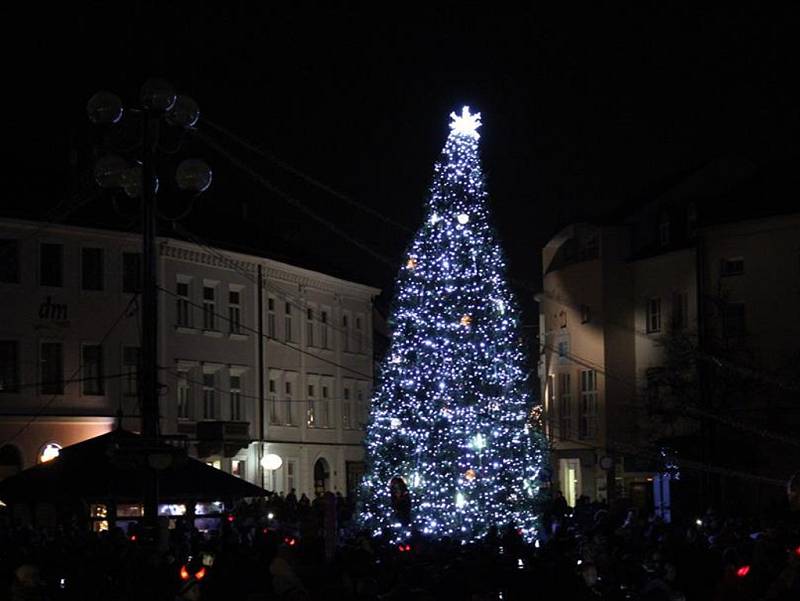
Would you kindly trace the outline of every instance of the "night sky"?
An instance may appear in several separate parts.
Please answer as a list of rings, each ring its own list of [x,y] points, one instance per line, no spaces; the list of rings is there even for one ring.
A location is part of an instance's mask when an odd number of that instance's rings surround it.
[[[758,165],[794,163],[798,130],[796,14],[753,2],[704,11],[663,2],[636,2],[625,8],[589,7],[590,3],[536,3],[525,11],[459,3],[420,11],[398,4],[383,12],[328,7],[313,11],[272,10],[267,3],[131,3],[112,9],[105,3],[84,3],[81,14],[28,14],[7,21],[19,34],[6,47],[5,97],[8,144],[15,156],[4,205],[45,211],[82,187],[76,183],[92,166],[85,103],[94,91],[109,88],[130,104],[146,77],[160,74],[197,100],[204,117],[343,194],[414,230],[419,225],[434,163],[448,133],[448,112],[465,104],[483,113],[482,152],[497,228],[505,248],[526,310],[525,321],[534,322],[529,300],[541,281],[540,248],[566,220],[605,212],[658,183],[721,156],[744,157]],[[273,163],[201,124],[201,129],[262,175],[395,265],[377,260],[258,185],[223,156],[193,139],[186,152],[206,159],[216,172],[212,190],[196,204],[191,220],[206,235],[221,227],[220,238],[235,235],[235,223],[215,220],[220,210],[239,215],[244,202],[252,219],[264,220],[260,230],[289,254],[299,248],[309,262],[389,290],[410,232],[376,219],[282,171]]]

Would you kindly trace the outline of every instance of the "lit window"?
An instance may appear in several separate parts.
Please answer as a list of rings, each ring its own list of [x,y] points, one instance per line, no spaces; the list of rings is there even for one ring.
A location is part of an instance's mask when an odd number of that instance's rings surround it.
[[[661,331],[661,298],[650,298],[647,303],[647,333],[656,333]]]

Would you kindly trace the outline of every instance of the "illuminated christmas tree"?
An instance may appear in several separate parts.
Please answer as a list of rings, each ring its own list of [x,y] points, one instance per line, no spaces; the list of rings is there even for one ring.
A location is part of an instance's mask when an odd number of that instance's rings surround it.
[[[414,532],[466,541],[482,538],[491,526],[518,528],[527,540],[535,539],[540,499],[539,474],[547,460],[545,440],[536,422],[529,392],[527,358],[521,338],[517,308],[505,278],[506,265],[490,224],[485,187],[478,154],[480,114],[472,115],[465,106],[461,115],[451,114],[451,131],[435,169],[425,221],[417,233],[400,270],[391,321],[392,339],[373,400],[366,441],[367,473],[363,481],[360,519],[376,535],[385,534],[394,542],[404,541]]]

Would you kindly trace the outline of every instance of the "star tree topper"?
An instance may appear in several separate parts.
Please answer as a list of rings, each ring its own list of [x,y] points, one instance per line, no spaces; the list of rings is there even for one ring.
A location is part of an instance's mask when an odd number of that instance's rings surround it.
[[[461,116],[452,111],[450,115],[451,119],[450,127],[455,133],[475,138],[477,140],[481,135],[476,131],[481,125],[481,113],[471,114],[468,106],[463,106]]]

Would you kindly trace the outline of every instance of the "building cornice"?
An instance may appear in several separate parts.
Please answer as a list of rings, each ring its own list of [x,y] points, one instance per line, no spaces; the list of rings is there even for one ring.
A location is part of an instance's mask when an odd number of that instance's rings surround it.
[[[258,266],[261,265],[266,278],[303,288],[311,288],[342,296],[348,296],[360,299],[377,296],[381,291],[379,289],[270,259],[226,250],[214,249],[219,254],[214,254],[195,244],[175,239],[167,238],[160,241],[161,253],[163,257],[226,269],[244,271],[255,279]]]

